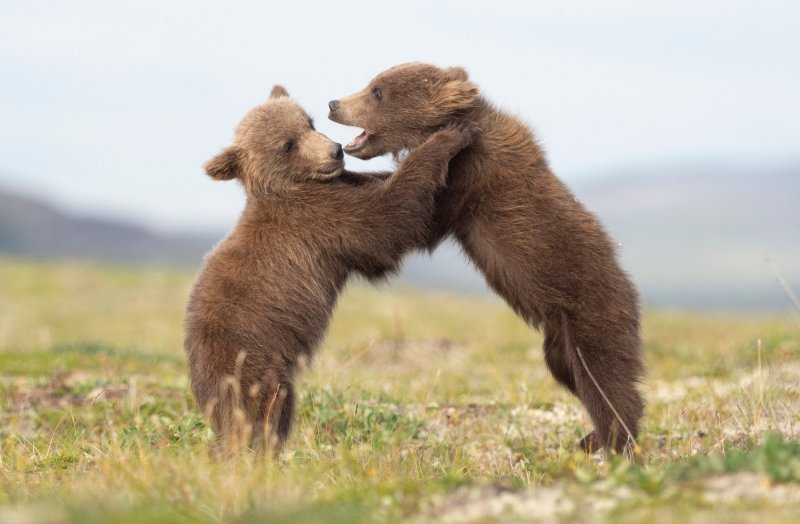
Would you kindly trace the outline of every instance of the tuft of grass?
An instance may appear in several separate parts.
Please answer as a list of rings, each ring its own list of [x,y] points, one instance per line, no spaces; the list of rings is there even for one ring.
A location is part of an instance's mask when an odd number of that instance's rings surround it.
[[[800,482],[800,446],[798,442],[786,439],[779,433],[769,432],[763,438],[763,442],[749,450],[732,448],[723,453],[716,453],[706,456],[695,456],[668,468],[671,475],[680,480],[692,479],[704,476],[720,475],[745,471],[759,473],[763,475],[771,481],[779,483],[792,482]]]
[[[312,425],[314,429],[314,443],[316,447],[342,445],[348,448],[355,446],[366,445],[378,450],[392,444],[396,445],[415,437],[422,427],[422,422],[403,413],[399,403],[384,396],[376,400],[365,403],[349,404],[343,395],[317,388],[312,388],[306,392],[299,403],[299,423]],[[362,391],[362,398],[369,399],[371,394]]]

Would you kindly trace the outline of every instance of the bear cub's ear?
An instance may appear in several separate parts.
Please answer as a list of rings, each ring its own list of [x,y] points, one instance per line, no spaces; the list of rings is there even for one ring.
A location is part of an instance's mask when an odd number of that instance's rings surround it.
[[[229,146],[216,156],[205,164],[205,171],[211,177],[217,180],[230,180],[237,177],[240,168],[241,152],[240,148],[236,146]]]
[[[269,99],[272,99],[282,97],[289,97],[289,93],[287,91],[283,86],[276,84],[272,89],[270,93]]]
[[[460,112],[465,112],[473,108],[477,102],[479,92],[477,86],[468,80],[456,79],[447,81],[441,88],[437,98],[437,106],[441,108],[448,114]]]
[[[469,76],[465,68],[457,66],[441,69],[437,84],[438,89],[434,98],[434,105],[437,111],[447,115],[468,111],[476,105],[478,96],[478,89],[476,85],[469,81]]]
[[[450,80],[456,80],[465,81],[469,80],[467,70],[464,68],[459,66],[455,66],[444,69],[445,76]]]

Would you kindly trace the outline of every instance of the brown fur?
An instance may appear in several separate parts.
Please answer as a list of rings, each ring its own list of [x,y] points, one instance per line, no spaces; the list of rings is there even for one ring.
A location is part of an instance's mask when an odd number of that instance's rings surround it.
[[[388,178],[344,172],[341,147],[314,130],[310,117],[277,85],[266,103],[250,111],[237,129],[234,143],[206,164],[206,173],[218,180],[238,179],[247,192],[246,208],[233,231],[208,255],[191,294],[185,322],[185,341],[193,392],[198,403],[224,440],[241,445],[267,440],[267,426],[281,443],[289,435],[295,402],[294,377],[301,359],[310,358],[325,332],[339,291],[353,270],[374,277],[396,270],[403,253],[427,239],[434,208],[434,191],[444,185],[449,159],[473,140],[474,123],[454,122],[434,134]]]
[[[614,244],[598,221],[551,172],[531,130],[512,115],[499,110],[482,97],[462,67],[443,69],[426,64],[412,63],[395,67],[376,76],[364,90],[329,104],[333,121],[364,128],[369,137],[362,147],[344,151],[363,159],[417,148],[443,120],[457,116],[473,120],[483,131],[472,146],[452,159],[448,187],[438,194],[434,231],[425,244],[431,251],[447,235],[454,236],[491,285],[525,321],[545,332],[544,359],[555,378],[583,401],[596,429],[582,442],[589,450],[608,445],[620,453],[628,441],[613,414],[578,359],[575,346],[583,353],[588,367],[635,437],[644,404],[636,385],[643,375],[637,291],[617,262]]]

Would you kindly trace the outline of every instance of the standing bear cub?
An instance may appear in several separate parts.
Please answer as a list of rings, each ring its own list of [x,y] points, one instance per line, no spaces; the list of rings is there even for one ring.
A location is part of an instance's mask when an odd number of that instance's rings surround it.
[[[185,324],[185,341],[193,393],[199,405],[224,442],[235,445],[266,444],[272,435],[280,444],[286,439],[292,422],[295,397],[293,382],[299,361],[311,355],[325,333],[338,293],[353,271],[373,277],[396,269],[403,254],[427,239],[434,209],[434,192],[445,184],[448,162],[459,151],[471,143],[476,130],[473,123],[454,120],[434,133],[387,178],[344,172],[342,147],[315,130],[307,113],[279,86],[275,86],[268,101],[249,112],[238,127],[232,144],[205,165],[207,174],[217,180],[237,179],[246,191],[247,204],[234,230],[207,256],[190,297]]]
[[[345,149],[347,153],[363,159],[410,150],[417,154],[420,146],[444,120],[458,116],[474,121],[482,131],[472,146],[452,159],[448,187],[437,194],[434,230],[424,245],[432,250],[447,236],[452,234],[492,286],[526,322],[544,331],[544,359],[555,378],[581,400],[588,412],[596,429],[582,441],[587,451],[607,446],[622,453],[631,437],[636,438],[644,403],[636,386],[643,373],[639,327],[638,293],[617,262],[614,245],[598,221],[552,172],[530,129],[512,115],[499,110],[481,96],[463,68],[444,69],[421,63],[408,63],[378,74],[364,89],[352,95],[329,103],[330,120],[364,129]]]

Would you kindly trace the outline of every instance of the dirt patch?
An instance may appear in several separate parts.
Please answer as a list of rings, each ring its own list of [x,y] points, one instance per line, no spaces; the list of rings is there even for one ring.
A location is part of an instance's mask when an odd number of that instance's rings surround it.
[[[45,380],[22,377],[4,377],[0,378],[4,390],[3,394],[5,407],[4,411],[12,413],[20,413],[43,408],[64,408],[78,406],[87,406],[104,401],[115,401],[125,399],[139,400],[142,391],[138,384],[144,381],[139,377],[131,377],[123,383],[108,383],[94,375],[78,372],[55,371]],[[171,396],[182,393],[158,387],[158,380],[153,379],[148,381],[148,390],[151,383],[159,389],[159,396]]]

